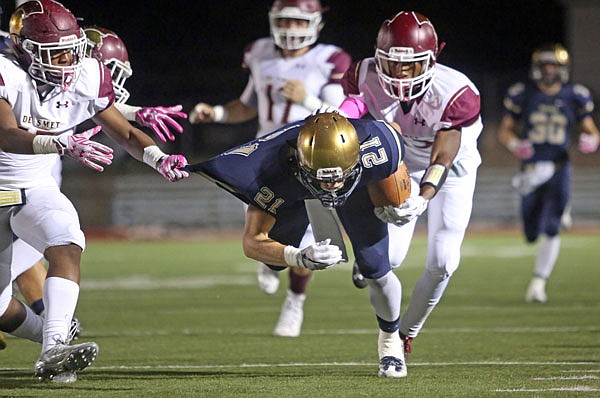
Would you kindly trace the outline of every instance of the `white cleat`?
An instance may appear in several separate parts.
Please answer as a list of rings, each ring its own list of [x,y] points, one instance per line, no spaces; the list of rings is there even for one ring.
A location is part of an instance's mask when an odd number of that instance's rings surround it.
[[[263,263],[259,263],[257,274],[258,284],[260,289],[266,294],[271,295],[277,292],[280,283],[279,276],[279,272],[275,271],[271,269]]]
[[[394,378],[401,378],[407,376],[407,370],[406,365],[403,359],[398,358],[391,356],[386,356],[380,359],[378,374],[379,377]]]
[[[70,377],[65,373],[72,373],[83,370],[90,365],[95,360],[99,350],[98,344],[92,342],[70,345],[60,343],[41,354],[36,363],[34,370],[35,376],[42,380],[52,380],[56,377],[67,381],[58,381],[61,382],[73,382],[77,378]]]
[[[378,377],[395,378],[407,377],[407,369],[404,354],[404,344],[400,336],[398,331],[390,333],[379,330],[378,343],[378,352],[380,360],[378,372]]]
[[[547,296],[545,290],[546,280],[542,278],[538,277],[533,277],[528,287],[525,297],[525,301],[528,303],[536,302],[541,303],[547,303]]]
[[[282,307],[281,314],[273,332],[273,336],[284,337],[296,337],[300,336],[303,319],[303,305],[306,298],[306,294],[297,294],[288,290],[286,298]]]
[[[51,382],[55,383],[64,384],[73,383],[77,381],[77,376],[75,372],[71,371],[67,371],[56,375],[51,378]]]

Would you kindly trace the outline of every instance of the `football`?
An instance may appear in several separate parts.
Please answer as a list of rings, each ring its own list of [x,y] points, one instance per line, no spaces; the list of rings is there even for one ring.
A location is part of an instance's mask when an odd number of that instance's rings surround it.
[[[375,207],[380,207],[388,205],[398,206],[411,196],[411,181],[406,167],[404,163],[402,163],[396,172],[387,178],[377,181],[368,185],[368,190],[371,201]]]

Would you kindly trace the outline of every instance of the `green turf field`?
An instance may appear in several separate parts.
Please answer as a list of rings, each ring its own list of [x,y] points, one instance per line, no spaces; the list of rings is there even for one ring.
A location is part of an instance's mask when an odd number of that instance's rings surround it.
[[[40,346],[10,337],[8,349],[0,352],[0,397],[435,397],[600,397],[600,240],[597,235],[564,234],[560,259],[548,287],[549,302],[544,305],[524,304],[523,297],[532,269],[534,248],[523,245],[520,234],[469,233],[465,240],[462,264],[450,284],[443,299],[413,345],[413,353],[408,356],[408,378],[395,380],[377,378],[377,325],[365,291],[352,287],[349,264],[315,273],[305,308],[303,335],[296,339],[274,338],[270,334],[278,316],[285,288],[273,296],[262,295],[255,283],[255,263],[243,257],[238,239],[191,242],[130,242],[90,241],[84,254],[81,293],[77,315],[84,326],[82,341],[93,340],[100,344],[100,354],[93,366],[80,373],[77,384],[61,386],[35,381],[32,370]],[[425,249],[423,236],[416,238],[406,263],[397,272],[403,284],[404,306],[423,267]]]

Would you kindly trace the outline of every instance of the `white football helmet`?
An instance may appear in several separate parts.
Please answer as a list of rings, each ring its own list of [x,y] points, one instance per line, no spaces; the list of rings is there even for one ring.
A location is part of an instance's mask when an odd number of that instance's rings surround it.
[[[311,45],[316,42],[320,31],[322,27],[322,13],[324,10],[321,6],[319,0],[276,0],[273,5],[269,13],[269,18],[271,35],[278,47],[288,50],[297,50]],[[305,28],[295,28],[279,27],[279,19],[294,19],[308,21],[308,26]]]

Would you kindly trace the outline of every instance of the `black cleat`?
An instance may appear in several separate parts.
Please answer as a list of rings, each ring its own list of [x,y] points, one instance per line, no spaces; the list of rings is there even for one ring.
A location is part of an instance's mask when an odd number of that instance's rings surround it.
[[[361,289],[365,288],[367,286],[367,282],[363,275],[361,274],[357,263],[355,261],[352,268],[352,281],[356,288]]]

